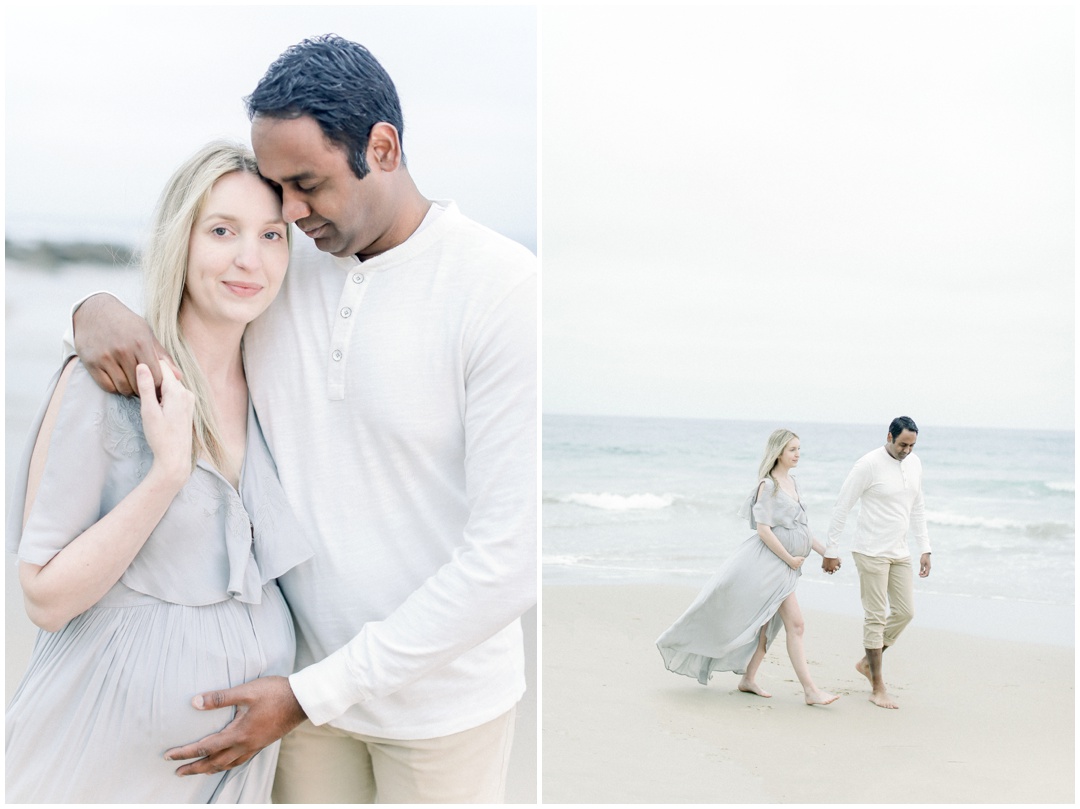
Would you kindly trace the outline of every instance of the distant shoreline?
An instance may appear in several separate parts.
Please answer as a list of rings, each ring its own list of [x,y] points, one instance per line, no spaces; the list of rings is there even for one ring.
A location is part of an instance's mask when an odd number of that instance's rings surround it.
[[[589,419],[657,422],[662,421],[703,423],[716,422],[738,422],[748,425],[758,425],[771,430],[776,425],[776,420],[730,416],[702,416],[617,414],[588,412],[543,411],[540,419]],[[1071,427],[1040,427],[992,426],[961,424],[925,424],[924,428],[959,430],[968,430],[974,433],[984,434],[988,430],[1007,430],[1015,432],[1055,433],[1075,435],[1075,429]],[[870,428],[880,432],[880,424],[863,421],[843,422],[808,418],[798,420],[798,424],[805,424],[829,427]]]
[[[123,267],[132,265],[136,255],[135,249],[128,245],[112,242],[74,241],[70,242],[62,242],[51,240],[9,240],[5,241],[5,260],[21,262],[29,267],[51,269],[73,264],[95,264],[111,267]]]

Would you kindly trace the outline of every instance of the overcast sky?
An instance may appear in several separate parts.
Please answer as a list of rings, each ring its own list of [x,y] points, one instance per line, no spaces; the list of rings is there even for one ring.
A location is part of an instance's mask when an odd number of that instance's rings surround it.
[[[456,199],[464,213],[536,249],[537,78],[536,11],[520,7],[248,6],[33,6],[22,3],[6,7],[6,222],[8,238],[139,238],[161,189],[175,167],[207,141],[220,136],[249,142],[249,126],[241,98],[251,92],[271,62],[286,48],[308,36],[333,32],[367,45],[396,83],[405,116],[405,149],[412,174],[426,197]]]
[[[545,412],[877,422],[903,412],[926,424],[1072,428],[1074,373],[1074,24],[1072,7],[848,6],[550,7],[543,8],[543,399]],[[233,6],[73,8],[49,16],[22,4],[6,12],[6,221],[8,237],[138,237],[165,179],[182,159],[211,137],[248,138],[242,100],[278,53],[305,36],[332,31],[367,44],[393,76],[403,101],[409,166],[426,196],[455,198],[467,214],[534,247],[536,238],[536,13],[528,7]]]
[[[907,413],[921,424],[1073,429],[1074,375],[1074,27],[1072,7],[850,6],[543,9],[543,363],[545,412],[874,423]]]

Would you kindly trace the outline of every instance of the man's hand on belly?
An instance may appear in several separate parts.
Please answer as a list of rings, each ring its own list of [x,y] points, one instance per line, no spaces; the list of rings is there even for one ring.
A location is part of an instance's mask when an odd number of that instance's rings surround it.
[[[193,698],[192,704],[198,710],[213,710],[233,706],[237,709],[234,719],[222,730],[193,743],[166,751],[165,760],[199,759],[177,769],[177,775],[208,774],[231,769],[248,761],[264,748],[285,735],[305,719],[306,715],[295,697],[287,678],[269,675],[226,690],[204,693]]]

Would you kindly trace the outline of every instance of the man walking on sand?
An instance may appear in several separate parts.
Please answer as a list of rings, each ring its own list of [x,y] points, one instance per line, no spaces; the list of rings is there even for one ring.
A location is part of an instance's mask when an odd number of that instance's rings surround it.
[[[880,707],[894,709],[900,707],[886,691],[882,669],[883,651],[893,644],[914,616],[912,562],[907,539],[908,527],[913,529],[920,553],[920,578],[930,575],[931,555],[924,508],[921,461],[913,452],[918,432],[915,422],[907,417],[898,417],[890,423],[885,446],[868,453],[858,460],[844,482],[833,512],[822,567],[829,574],[839,568],[838,547],[849,512],[857,501],[861,501],[853,557],[860,576],[861,597],[864,610],[864,657],[856,665],[857,670],[870,680],[872,687],[871,701]]]
[[[520,616],[536,601],[536,260],[530,251],[469,220],[450,202],[422,197],[404,164],[402,110],[391,78],[364,47],[332,35],[303,41],[278,57],[247,101],[259,171],[282,191],[284,217],[308,236],[297,240],[280,296],[244,337],[247,381],[290,506],[310,532],[316,557],[280,580],[298,630],[297,673],[196,696],[192,703],[202,711],[236,706],[236,717],[221,732],[165,752],[185,776],[233,768],[283,735],[273,801],[292,803],[474,803],[503,801],[516,704],[525,688]],[[80,356],[103,386],[128,394],[136,362],[146,362],[158,351],[145,323],[106,295],[81,305],[74,329]]]

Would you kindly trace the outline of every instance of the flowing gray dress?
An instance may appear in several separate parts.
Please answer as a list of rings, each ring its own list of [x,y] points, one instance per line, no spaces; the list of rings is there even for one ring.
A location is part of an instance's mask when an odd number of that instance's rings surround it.
[[[244,765],[221,774],[178,777],[173,773],[180,763],[163,760],[164,750],[201,739],[232,721],[234,710],[196,711],[189,703],[195,694],[235,685],[263,675],[290,675],[296,643],[291,617],[274,579],[311,556],[311,547],[288,508],[253,408],[249,408],[246,450],[238,492],[210,466],[201,462],[122,577],[99,602],[55,632],[39,631],[28,669],[6,713],[6,797],[8,802],[268,803],[277,757],[276,743]],[[8,520],[8,550],[28,562],[41,566],[109,511],[148,473],[153,457],[143,435],[138,401],[101,391],[80,363],[70,375],[50,443],[45,469],[25,530],[22,521],[30,456],[46,408],[39,413],[15,484]]]
[[[770,646],[783,623],[777,611],[784,599],[793,593],[802,570],[794,570],[767,547],[755,531],[759,524],[771,526],[780,541],[793,556],[808,556],[811,550],[812,540],[805,507],[766,477],[760,498],[756,487],[739,514],[747,518],[755,533],[740,545],[708,582],[688,609],[656,642],[668,670],[695,678],[705,685],[713,671],[731,671],[742,675],[758,643],[760,628],[766,624],[766,644]]]

